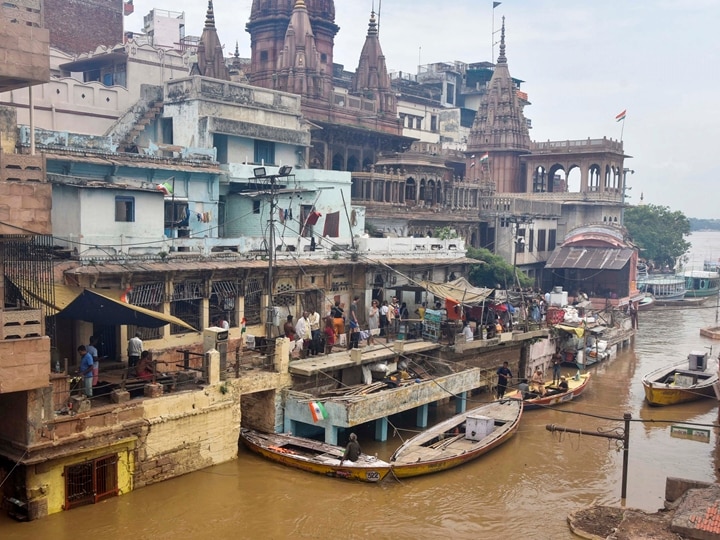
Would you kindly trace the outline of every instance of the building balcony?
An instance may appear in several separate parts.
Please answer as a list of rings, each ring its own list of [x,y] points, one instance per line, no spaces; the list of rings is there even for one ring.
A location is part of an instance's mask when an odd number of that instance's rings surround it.
[[[52,189],[50,184],[46,182],[45,173],[45,157],[40,155],[8,154],[0,151],[0,235],[37,234],[51,234]]]
[[[38,309],[7,309],[0,311],[0,393],[5,393],[23,391],[46,387],[49,383],[50,365],[50,338],[44,335],[42,311]]]
[[[4,92],[19,88],[23,88],[48,82],[50,78],[49,51],[49,30],[39,27],[41,20],[40,10],[26,10],[9,3],[4,3],[0,8],[0,40],[4,54],[0,58],[0,92]]]

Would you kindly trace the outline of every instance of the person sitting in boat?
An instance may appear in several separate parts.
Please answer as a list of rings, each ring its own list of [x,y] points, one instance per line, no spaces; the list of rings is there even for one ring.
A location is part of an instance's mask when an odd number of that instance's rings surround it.
[[[531,381],[531,391],[535,392],[541,397],[545,395],[546,391],[542,369],[538,366],[532,376]]]
[[[558,385],[558,388],[563,392],[568,390],[568,383],[565,376],[561,376],[560,381]]]
[[[357,437],[355,433],[350,433],[349,440],[343,455],[340,461],[340,466],[344,461],[348,460],[352,462],[356,462],[361,454],[361,449],[359,444],[357,441]]]
[[[528,399],[532,397],[533,397],[530,393],[530,387],[527,379],[522,379],[518,385],[518,390],[520,393],[522,397],[522,399]]]

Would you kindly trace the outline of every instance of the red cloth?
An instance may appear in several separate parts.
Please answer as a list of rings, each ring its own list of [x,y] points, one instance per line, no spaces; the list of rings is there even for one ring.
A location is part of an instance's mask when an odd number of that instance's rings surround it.
[[[334,345],[335,343],[335,331],[333,327],[328,327],[327,325],[324,329],[324,332],[327,346],[328,345]]]
[[[462,320],[462,308],[460,303],[446,297],[445,303],[445,307],[447,312],[447,320]]]
[[[321,213],[316,211],[312,211],[308,216],[306,220],[306,223],[313,226],[317,224],[318,219],[321,217]]]
[[[325,237],[339,237],[340,211],[332,213],[326,214],[323,235]]]

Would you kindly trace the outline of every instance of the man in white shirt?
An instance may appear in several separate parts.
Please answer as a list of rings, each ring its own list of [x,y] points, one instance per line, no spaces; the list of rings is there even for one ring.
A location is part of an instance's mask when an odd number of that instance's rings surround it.
[[[315,355],[320,353],[321,330],[320,329],[320,315],[314,307],[310,312],[308,319],[310,324],[311,334],[310,354]]]
[[[310,344],[311,336],[311,329],[310,322],[308,319],[308,312],[304,310],[302,316],[298,320],[295,326],[297,340],[302,347],[302,356],[305,357],[305,351]]]
[[[466,343],[467,342],[472,342],[474,339],[474,334],[472,329],[469,324],[465,320],[463,323],[463,328],[462,333],[465,338]]]
[[[138,363],[140,359],[141,354],[143,350],[143,343],[140,338],[140,334],[136,333],[134,337],[129,340],[128,345],[128,364],[130,368],[135,367]]]

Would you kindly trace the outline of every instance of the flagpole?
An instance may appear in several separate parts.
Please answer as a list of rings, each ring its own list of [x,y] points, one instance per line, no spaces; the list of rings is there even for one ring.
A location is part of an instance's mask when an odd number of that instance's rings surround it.
[[[494,51],[494,35],[495,31],[494,22],[494,17],[495,7],[493,4],[492,13],[492,19],[491,40],[491,56],[490,60],[493,64],[495,62]]]
[[[622,144],[624,131],[625,118],[626,117],[623,117],[622,121],[621,132],[620,141]]]
[[[494,50],[494,43],[495,45],[494,38],[495,31],[494,22],[494,14],[495,8],[502,3],[494,0],[492,3],[492,18],[491,41],[491,57],[490,61],[494,64],[495,63]]]

